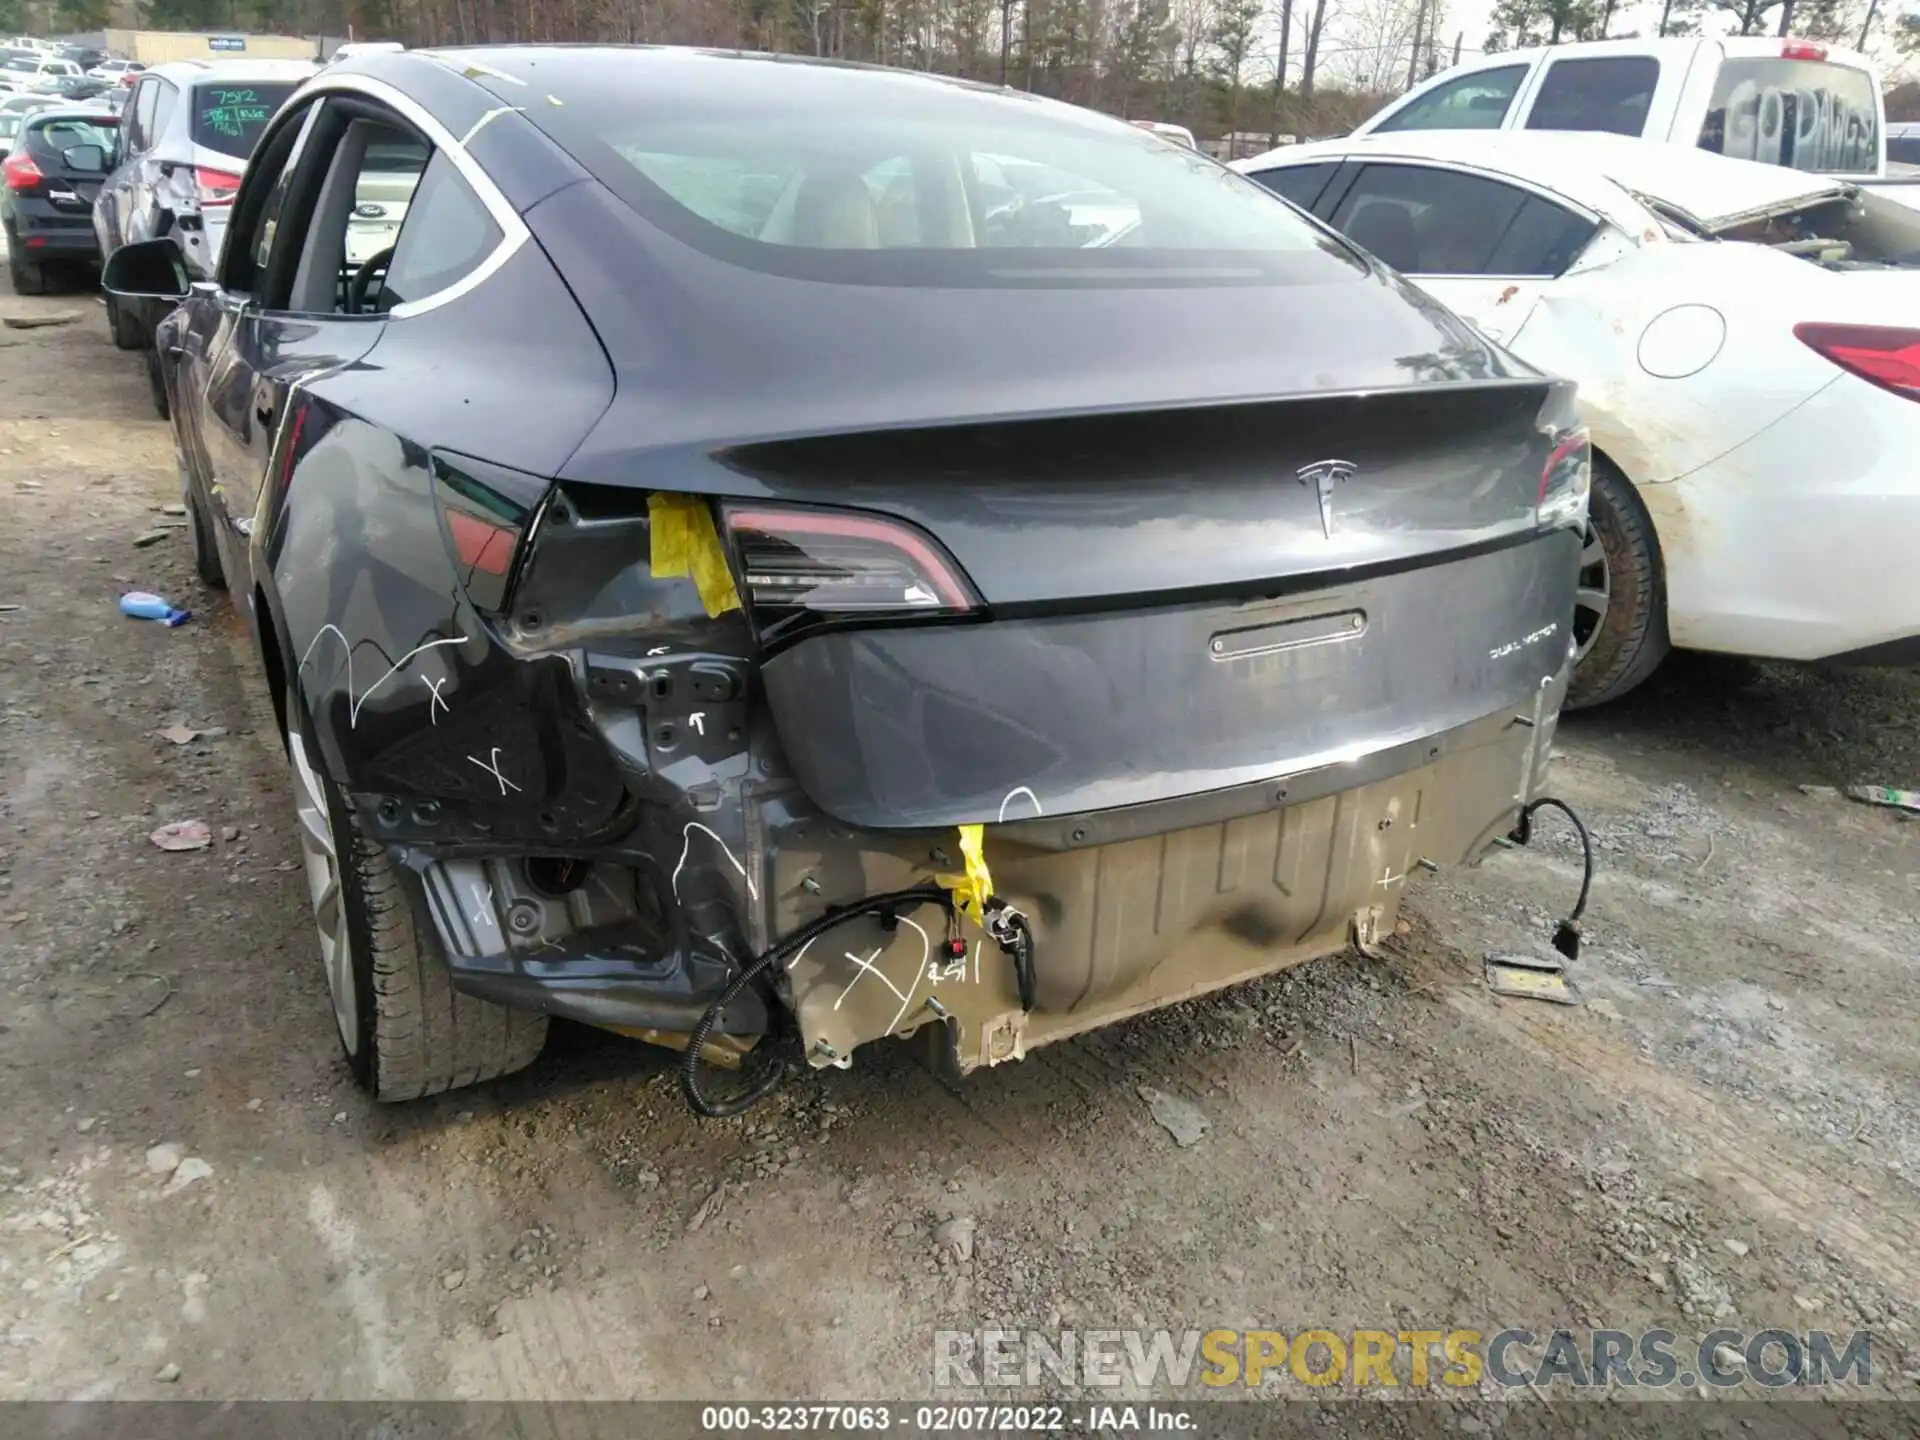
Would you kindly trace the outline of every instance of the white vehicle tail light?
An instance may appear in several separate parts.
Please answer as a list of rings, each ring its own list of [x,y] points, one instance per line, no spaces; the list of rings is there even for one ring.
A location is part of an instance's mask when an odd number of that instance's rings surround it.
[[[1909,399],[1920,400],[1920,329],[1884,326],[1807,322],[1794,326],[1794,336],[1833,364],[1873,384]]]
[[[808,618],[955,617],[978,609],[981,602],[956,565],[930,537],[903,523],[868,514],[812,508],[744,505],[725,509],[743,588],[765,641],[790,633]]]
[[[1782,59],[1797,60],[1826,61],[1829,50],[1824,45],[1805,40],[1789,39],[1782,44],[1780,54]]]
[[[196,166],[194,172],[197,197],[202,208],[225,206],[233,203],[241,179],[239,175],[205,166]]]
[[[1579,524],[1586,516],[1591,485],[1591,449],[1589,433],[1585,427],[1574,427],[1557,433],[1542,470],[1536,502],[1536,522],[1543,527]]]

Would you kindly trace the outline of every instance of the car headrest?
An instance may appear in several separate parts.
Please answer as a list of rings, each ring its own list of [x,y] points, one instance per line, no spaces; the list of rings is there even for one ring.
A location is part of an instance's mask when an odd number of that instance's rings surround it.
[[[1389,266],[1404,273],[1418,273],[1420,260],[1418,240],[1410,212],[1406,207],[1389,201],[1374,201],[1359,207],[1346,227],[1346,233],[1351,240]]]

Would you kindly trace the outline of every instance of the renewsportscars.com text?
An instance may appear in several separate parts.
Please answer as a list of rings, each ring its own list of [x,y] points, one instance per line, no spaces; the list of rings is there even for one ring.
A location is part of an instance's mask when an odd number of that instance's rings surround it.
[[[1283,1386],[1373,1388],[1468,1388],[1487,1382],[1512,1388],[1714,1388],[1869,1385],[1873,1376],[1870,1332],[1714,1331],[1694,1339],[1668,1331],[1478,1329],[1438,1326],[1432,1329],[1187,1330],[943,1331],[934,1334],[935,1389],[1070,1384],[1090,1389]]]

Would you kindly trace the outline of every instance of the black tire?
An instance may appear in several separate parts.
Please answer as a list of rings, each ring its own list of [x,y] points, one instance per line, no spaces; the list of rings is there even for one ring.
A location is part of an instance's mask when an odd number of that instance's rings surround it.
[[[190,485],[184,487],[193,540],[195,571],[202,582],[214,589],[226,589],[223,564],[217,547],[211,522],[198,496]]]
[[[138,318],[124,311],[115,296],[108,294],[104,298],[111,336],[116,348],[126,351],[137,351],[148,343],[148,338]]]
[[[1653,523],[1630,480],[1606,459],[1595,456],[1589,522],[1603,552],[1608,595],[1605,612],[1587,652],[1577,660],[1566,704],[1569,709],[1585,708],[1620,698],[1646,680],[1670,650],[1664,571]],[[1582,587],[1595,579],[1595,566],[1582,569]]]
[[[144,352],[152,400],[159,418],[170,421],[170,403],[157,349],[150,347]]]
[[[353,1044],[341,1035],[343,1050],[356,1082],[381,1102],[412,1100],[492,1079],[532,1064],[544,1046],[548,1025],[545,1014],[507,1008],[457,992],[413,884],[389,859],[384,848],[366,835],[339,787],[326,774],[323,761],[303,735],[311,730],[303,725],[288,735],[289,747],[298,742],[326,791],[331,828],[339,852],[340,912],[348,939],[358,1024]],[[288,717],[305,714],[297,693],[288,695]],[[297,793],[304,787],[297,769],[292,778]]]
[[[47,288],[47,282],[44,268],[38,263],[24,261],[19,258],[20,241],[10,227],[6,234],[9,274],[12,288],[17,295],[28,296],[45,295]]]

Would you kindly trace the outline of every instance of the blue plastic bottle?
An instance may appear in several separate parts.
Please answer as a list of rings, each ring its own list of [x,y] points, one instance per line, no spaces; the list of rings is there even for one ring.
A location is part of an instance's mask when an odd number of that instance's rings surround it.
[[[128,592],[121,597],[120,606],[122,613],[130,617],[162,621],[169,628],[177,627],[190,619],[191,611],[176,608],[163,598],[149,592]]]

